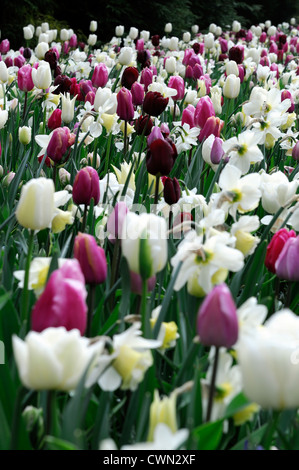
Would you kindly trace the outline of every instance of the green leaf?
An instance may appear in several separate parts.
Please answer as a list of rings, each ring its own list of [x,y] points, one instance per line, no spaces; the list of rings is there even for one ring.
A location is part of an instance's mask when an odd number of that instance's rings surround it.
[[[226,410],[225,414],[225,418],[228,418],[232,416],[236,413],[247,407],[251,402],[247,399],[243,393],[241,392],[231,401]]]
[[[218,420],[218,421],[206,423],[194,429],[192,435],[192,439],[197,442],[197,450],[215,450],[220,442],[223,432],[223,420]]]
[[[48,435],[44,438],[44,442],[46,445],[47,450],[79,450],[77,446],[70,442],[53,436]]]

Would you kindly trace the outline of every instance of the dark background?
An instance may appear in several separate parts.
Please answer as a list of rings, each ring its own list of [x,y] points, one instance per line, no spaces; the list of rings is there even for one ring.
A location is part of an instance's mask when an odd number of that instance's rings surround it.
[[[190,29],[192,24],[198,24],[200,31],[205,31],[212,22],[223,27],[230,25],[234,19],[240,20],[243,28],[269,20],[275,25],[299,15],[299,2],[292,0],[269,0],[257,1],[249,6],[246,2],[227,0],[199,1],[193,0],[168,0],[164,1],[134,0],[114,0],[110,1],[96,0],[87,0],[75,5],[73,2],[60,0],[40,0],[36,1],[24,0],[1,0],[0,24],[1,34],[1,40],[6,38],[10,40],[12,48],[16,49],[24,45],[23,32],[23,27],[30,23],[37,27],[42,22],[48,21],[51,29],[72,28],[77,33],[80,40],[86,40],[89,34],[89,25],[91,20],[97,20],[98,24],[97,34],[99,42],[107,42],[114,34],[115,25],[124,24],[126,33],[132,25],[140,29],[149,30],[151,34],[164,34],[164,25],[168,22],[174,23],[172,34],[181,37],[183,32]]]

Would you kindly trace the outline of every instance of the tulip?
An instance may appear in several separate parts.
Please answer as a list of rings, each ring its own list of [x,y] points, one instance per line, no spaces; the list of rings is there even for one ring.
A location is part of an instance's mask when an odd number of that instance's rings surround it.
[[[265,265],[268,270],[273,273],[276,273],[275,265],[278,258],[288,239],[296,237],[296,233],[292,230],[288,231],[286,228],[282,228],[275,233],[270,242],[267,249],[265,260]]]
[[[193,105],[189,104],[188,105],[183,111],[182,116],[182,125],[186,124],[185,123],[189,124],[190,128],[195,127],[194,118],[195,111],[195,107]]]
[[[183,78],[179,76],[171,76],[169,80],[168,87],[175,89],[177,92],[177,94],[176,95],[172,97],[174,101],[182,100],[184,97],[185,91],[185,87]]]
[[[122,243],[122,251],[123,255],[127,260],[130,270],[140,275],[143,280],[147,280],[165,267],[168,258],[167,249],[167,236],[166,232],[167,228],[165,219],[154,214],[143,213],[139,215],[129,211],[124,221],[121,239]]]
[[[131,271],[130,270],[131,292],[132,292],[141,296],[142,294],[142,279],[140,275]],[[154,288],[156,284],[156,277],[155,275],[153,276],[147,280],[147,292],[151,292]]]
[[[120,53],[118,57],[118,62],[122,65],[128,65],[131,63],[132,59],[132,49],[129,47],[123,47],[120,52]]]
[[[153,71],[149,68],[147,67],[143,69],[141,73],[140,83],[144,85],[144,89],[146,93],[148,89],[148,87],[153,81]]]
[[[198,137],[199,142],[201,142],[205,139],[212,134],[216,137],[220,137],[220,133],[223,126],[223,121],[221,121],[217,116],[217,118],[214,116],[210,116],[207,120]]]
[[[124,87],[118,92],[117,97],[117,111],[116,109],[117,114],[120,118],[121,119],[126,121],[130,121],[133,119],[134,115],[134,110],[132,100],[132,95],[130,91],[126,88]]]
[[[74,96],[71,100],[70,97],[70,92],[65,95],[61,94],[62,108],[61,118],[64,123],[69,124],[74,118],[74,110],[75,106],[76,96]]]
[[[148,172],[153,175],[167,176],[170,172],[174,164],[175,160],[177,156],[177,152],[174,144],[164,139],[158,139],[154,140],[150,145],[146,157],[146,164]]]
[[[240,78],[232,74],[228,75],[223,86],[223,94],[226,98],[233,99],[238,97],[240,90]]]
[[[215,164],[219,164],[224,154],[224,151],[222,145],[223,141],[219,137],[215,137],[215,139],[212,145],[211,150],[210,158],[212,163]]]
[[[32,131],[31,127],[23,126],[24,127],[20,127],[18,133],[20,143],[24,144],[22,145],[27,145],[31,140],[31,131]]]
[[[10,49],[10,43],[8,39],[4,39],[0,44],[0,53],[2,54],[6,54]]]
[[[72,35],[69,40],[69,46],[73,48],[76,48],[77,46],[77,36],[76,34],[72,34]]]
[[[290,281],[299,281],[299,272],[298,268],[299,256],[299,236],[295,237],[289,237],[281,251],[275,263],[276,274],[280,279],[284,279]]]
[[[137,106],[142,104],[144,99],[144,86],[136,81],[132,84],[131,91],[132,97],[132,101],[134,106]]]
[[[160,36],[156,34],[157,35],[153,35],[151,38],[152,43],[154,47],[158,47],[160,42]]]
[[[49,129],[53,130],[57,128],[61,127],[62,122],[61,115],[62,111],[58,108],[53,111],[48,120],[48,121],[47,125]]]
[[[20,90],[27,92],[31,91],[34,87],[34,84],[32,78],[32,69],[31,65],[27,64],[29,65],[23,65],[18,71],[18,86]]]
[[[85,300],[87,295],[85,287],[85,281],[78,260],[67,260],[62,267],[54,271],[51,275],[43,292],[34,306],[32,313],[32,330],[40,332],[50,327],[65,327],[68,331],[74,329],[78,329],[82,336],[86,328],[87,316],[87,308]]]
[[[277,410],[288,409],[296,409],[299,405],[299,397],[298,393],[299,381],[298,339],[299,331],[299,317],[288,309],[284,309],[271,316],[261,328],[257,328],[242,337],[237,347],[237,355],[242,375],[243,389],[245,395],[252,401],[259,404],[266,409],[272,408]]]
[[[117,202],[113,210],[108,219],[107,224],[107,229],[110,234],[108,239],[114,243],[117,237],[118,239],[121,235],[123,227],[123,225],[126,215],[128,212],[128,208],[125,202],[124,201],[120,201],[118,202]]]
[[[175,204],[177,203],[181,196],[181,189],[178,181],[175,177],[172,179],[166,176],[163,182],[164,184],[164,199],[166,203],[170,205]]]
[[[122,75],[121,81],[121,85],[126,88],[130,90],[134,82],[136,82],[138,78],[139,74],[138,69],[135,67],[126,67]]]
[[[148,116],[143,116],[141,115],[135,122],[135,129],[137,134],[140,135],[144,134],[142,135],[148,136],[151,132],[152,127],[153,129],[153,123],[151,119],[150,120]]]
[[[37,69],[33,68],[32,69],[32,79],[34,84],[37,88],[45,90],[46,89],[50,87],[52,81],[51,72],[50,66],[48,62],[44,61],[41,61]]]
[[[211,116],[215,116],[215,112],[212,100],[207,96],[203,96],[205,97],[200,98],[196,106],[195,112],[194,115],[194,122],[195,126],[202,128],[205,126],[206,122]]]
[[[97,40],[97,35],[93,34],[89,34],[87,42],[89,46],[94,46],[96,44]]]
[[[281,92],[281,101],[288,99],[291,101],[291,104],[287,111],[287,112],[291,113],[293,112],[295,108],[294,99],[292,94],[288,89],[287,91],[286,89]]]
[[[99,63],[101,64],[96,65],[91,79],[93,86],[97,88],[100,87],[102,88],[105,87],[108,81],[108,75],[109,75],[107,67],[104,63]]]
[[[14,58],[13,65],[20,69],[24,64],[25,64],[26,60],[23,55],[20,54],[20,55]]]
[[[0,82],[2,83],[6,83],[8,80],[8,72],[7,67],[5,63],[6,62],[0,61]]]
[[[146,93],[143,104],[143,112],[144,112],[152,116],[154,116],[158,117],[165,109],[167,105],[169,100],[168,98],[164,98],[161,93],[157,92],[153,92],[151,91]]]
[[[46,53],[49,49],[49,46],[47,42],[41,42],[36,46],[35,50],[35,54],[40,61],[42,61],[44,58]]]
[[[41,178],[32,179],[22,187],[20,198],[16,211],[16,218],[20,225],[32,230],[42,230],[51,226],[54,210],[54,185],[52,180],[41,177]]]
[[[93,167],[87,166],[79,171],[76,176],[73,186],[73,200],[75,204],[79,205],[81,204],[90,205],[91,199],[94,198],[94,205],[98,204],[100,197],[100,192],[99,177],[97,172]]]
[[[89,28],[91,32],[95,32],[97,30],[98,24],[97,26],[97,21],[94,20],[90,22],[90,28]]]
[[[24,341],[14,335],[12,339],[13,349],[15,359],[21,381],[26,388],[36,390],[59,390],[67,392],[75,390],[86,369],[95,353],[96,346],[91,347],[87,338],[81,337],[78,330],[67,331],[64,327],[58,328],[49,328],[40,333],[33,331],[29,332]]]
[[[92,284],[98,284],[102,283],[106,280],[107,274],[107,263],[104,249],[97,245],[95,238],[91,235],[80,233],[75,237],[74,248],[74,257],[78,260],[85,279],[85,283]]]
[[[230,61],[234,61],[238,64],[240,64],[243,62],[244,58],[244,48],[240,46],[234,46],[230,48],[229,53],[229,59]],[[221,52],[225,52],[227,51],[223,51]]]
[[[197,331],[199,335],[201,343],[207,346],[225,347],[228,348],[232,347],[237,341],[238,337],[238,320],[236,306],[227,285],[223,283],[216,286],[210,291],[204,300],[199,310],[197,320]]]
[[[172,23],[167,23],[165,26],[164,30],[167,34],[168,33],[172,32]]]
[[[172,74],[175,73],[176,69],[176,60],[172,55],[171,57],[167,57],[165,61],[165,68],[168,74]]]
[[[53,132],[47,148],[47,154],[56,164],[61,163],[63,159],[66,160],[69,155],[67,151],[73,143],[72,139],[73,135],[70,131],[68,127],[58,127]]]

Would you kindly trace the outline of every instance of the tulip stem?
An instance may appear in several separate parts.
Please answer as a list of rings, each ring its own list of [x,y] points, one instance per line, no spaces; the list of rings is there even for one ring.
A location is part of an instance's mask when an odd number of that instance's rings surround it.
[[[27,102],[28,92],[25,92],[24,106],[23,111],[23,121],[25,116],[27,106]]]
[[[128,147],[127,136],[127,122],[125,119],[124,124],[124,156],[126,156]]]
[[[52,177],[53,175],[54,190],[56,190],[56,184],[57,168],[55,163],[53,167],[53,172]]]
[[[142,324],[142,330],[145,336],[147,336],[148,332],[146,326],[146,310],[147,290],[147,281],[146,279],[142,279],[142,295],[141,299],[140,312]]]
[[[47,393],[47,397],[46,414],[45,433],[45,435],[50,435],[53,422],[53,406],[55,398],[55,391],[53,390],[48,390]]]
[[[117,237],[116,240],[114,247],[112,262],[111,272],[110,285],[110,289],[112,289],[115,283],[116,279],[116,275],[118,268],[119,261],[120,241]],[[111,310],[113,309],[114,305],[114,292],[111,296],[110,305]]]
[[[209,396],[207,413],[206,422],[210,422],[213,404],[215,389],[217,370],[218,366],[219,352],[219,347],[215,346],[215,355],[214,359],[212,375],[210,387],[209,392]]]
[[[87,204],[84,205],[84,210],[82,224],[82,233],[86,232],[85,231],[87,219]]]
[[[92,320],[95,302],[95,284],[91,284],[89,285],[88,304],[88,313],[87,324],[86,335],[87,337],[91,337],[91,332]]]
[[[110,132],[108,139],[106,152],[105,161],[104,175],[106,175],[108,173],[109,167],[110,152],[112,139],[112,132]]]
[[[28,312],[29,294],[28,290],[30,266],[33,249],[34,234],[34,230],[30,230],[28,244],[28,250],[25,269],[24,284],[22,293],[21,306],[21,323],[23,328],[24,326],[24,333],[26,333],[27,329]]]
[[[158,202],[159,188],[160,178],[159,174],[157,175],[156,176],[155,188],[154,203],[154,207],[156,208]]]

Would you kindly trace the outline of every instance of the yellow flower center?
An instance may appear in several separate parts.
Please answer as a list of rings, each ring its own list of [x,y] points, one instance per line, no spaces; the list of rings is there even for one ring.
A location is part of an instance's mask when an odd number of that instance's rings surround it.
[[[47,279],[49,268],[49,266],[45,266],[39,271],[38,276],[38,278],[36,283],[32,283],[32,287],[34,290],[37,289],[43,288],[43,287],[45,284]]]
[[[225,397],[226,397],[231,394],[231,393],[233,389],[232,385],[228,382],[224,382],[224,383],[217,387],[216,391],[215,400],[218,401],[223,401]]]

